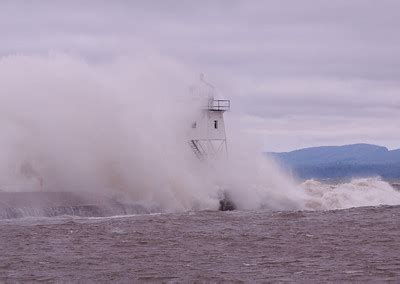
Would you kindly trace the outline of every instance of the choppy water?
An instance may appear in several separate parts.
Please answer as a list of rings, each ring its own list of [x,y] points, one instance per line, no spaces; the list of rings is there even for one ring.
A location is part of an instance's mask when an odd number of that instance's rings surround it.
[[[280,281],[380,281],[400,279],[400,206],[384,206],[380,207],[364,207],[334,211],[294,212],[273,212],[267,211],[227,212],[209,211],[190,213],[127,216],[121,217],[83,218],[76,217],[30,218],[0,220],[0,281],[123,281],[186,281],[190,280],[211,281],[257,280]]]

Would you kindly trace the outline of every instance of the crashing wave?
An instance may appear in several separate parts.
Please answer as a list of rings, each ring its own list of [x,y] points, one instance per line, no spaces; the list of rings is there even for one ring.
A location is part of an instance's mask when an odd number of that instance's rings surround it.
[[[400,192],[395,189],[391,184],[376,177],[374,178],[365,178],[355,179],[350,182],[334,184],[324,183],[314,180],[308,180],[303,183],[302,186],[308,197],[306,208],[313,210],[321,210],[344,209],[354,207],[388,205],[400,205]]]

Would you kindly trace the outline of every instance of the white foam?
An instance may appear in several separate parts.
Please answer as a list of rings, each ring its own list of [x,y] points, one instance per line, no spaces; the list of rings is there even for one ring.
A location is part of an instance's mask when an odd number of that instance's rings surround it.
[[[309,180],[303,183],[302,187],[305,191],[308,197],[306,208],[317,210],[321,210],[342,209],[354,207],[367,206],[392,205],[400,205],[400,192],[396,190],[388,183],[376,177],[373,178],[369,178],[355,179],[348,183],[330,184],[323,183],[313,180]]]

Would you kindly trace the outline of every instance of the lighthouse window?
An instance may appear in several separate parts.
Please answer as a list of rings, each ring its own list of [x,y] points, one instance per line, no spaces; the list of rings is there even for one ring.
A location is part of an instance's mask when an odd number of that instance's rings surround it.
[[[196,128],[197,127],[197,123],[195,121],[192,125],[192,128]]]
[[[218,120],[214,120],[214,128],[217,129],[218,129]]]

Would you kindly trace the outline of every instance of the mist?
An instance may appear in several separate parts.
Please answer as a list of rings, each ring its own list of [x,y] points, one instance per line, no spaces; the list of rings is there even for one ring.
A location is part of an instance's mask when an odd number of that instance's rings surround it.
[[[188,146],[188,131],[194,117],[199,110],[188,88],[197,80],[197,73],[182,64],[159,55],[119,58],[108,63],[91,64],[80,58],[65,54],[44,55],[17,55],[0,58],[0,148],[0,191],[64,191],[89,193],[93,196],[106,195],[128,202],[139,203],[149,207],[156,207],[163,212],[218,209],[221,192],[226,192],[240,210],[271,209],[276,210],[327,209],[349,207],[359,203],[315,205],[315,192],[295,181],[262,155],[262,144],[249,136],[236,125],[234,114],[227,114],[229,160],[204,163],[199,161]],[[384,203],[388,200],[376,200]],[[400,195],[392,189],[394,194]]]
[[[147,202],[158,202],[162,206],[187,208],[186,192],[178,189],[187,187],[191,202],[203,192],[195,189],[200,185],[188,170],[182,171],[190,162],[186,157],[184,134],[188,106],[184,101],[188,79],[185,75],[184,68],[163,58],[148,58],[144,60],[123,58],[108,65],[93,66],[78,58],[65,55],[43,56],[11,56],[0,60],[0,106],[2,135],[0,145],[3,150],[1,160],[2,188],[10,187],[14,190],[28,190],[21,185],[28,183],[32,190],[41,190],[38,180],[43,179],[43,190],[58,191],[62,190],[122,193],[132,199]],[[176,194],[179,194],[179,204],[175,204]]]

